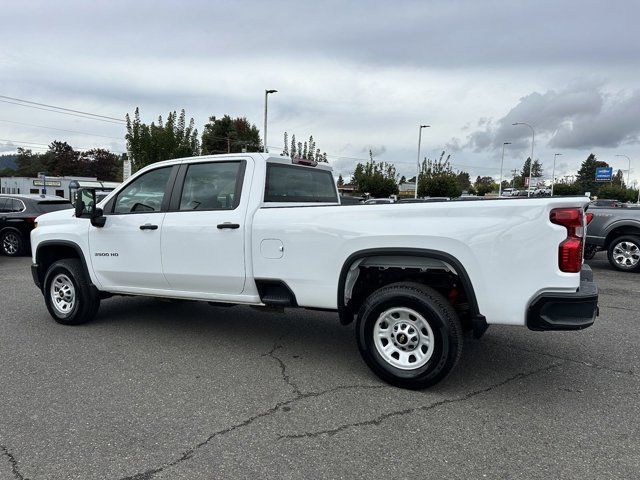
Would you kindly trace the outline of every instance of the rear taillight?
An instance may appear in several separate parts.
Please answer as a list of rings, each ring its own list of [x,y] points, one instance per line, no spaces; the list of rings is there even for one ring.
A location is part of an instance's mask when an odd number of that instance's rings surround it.
[[[550,211],[550,221],[555,224],[564,226],[567,231],[567,238],[559,244],[558,265],[561,271],[571,273],[579,273],[582,267],[584,232],[584,225],[583,210],[580,208],[557,208]]]
[[[592,213],[587,213],[585,214],[586,218],[586,225],[589,225],[592,220],[593,220],[594,216],[594,214]]]

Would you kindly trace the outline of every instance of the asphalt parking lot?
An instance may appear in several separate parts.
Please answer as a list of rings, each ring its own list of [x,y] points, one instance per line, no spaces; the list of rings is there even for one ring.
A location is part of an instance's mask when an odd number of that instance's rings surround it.
[[[80,327],[59,326],[49,316],[29,273],[30,258],[0,258],[0,479],[157,479],[242,478],[518,478],[635,479],[640,477],[640,275],[612,271],[601,253],[591,262],[600,288],[600,316],[595,326],[582,332],[538,333],[512,327],[492,327],[480,341],[468,339],[461,363],[447,380],[431,390],[415,392],[388,387],[370,373],[357,352],[352,327],[341,327],[333,314],[293,310],[285,314],[263,313],[246,307],[220,308],[192,302],[177,304],[142,298],[115,298],[104,301],[96,321]]]

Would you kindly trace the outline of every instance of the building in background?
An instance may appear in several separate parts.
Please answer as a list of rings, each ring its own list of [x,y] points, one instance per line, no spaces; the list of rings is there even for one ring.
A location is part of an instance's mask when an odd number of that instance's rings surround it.
[[[73,176],[55,177],[46,176],[42,177],[0,177],[0,193],[5,194],[40,194],[53,195],[65,198],[73,202],[75,199],[75,193],[79,187],[94,188],[101,191],[111,191],[120,184],[113,182],[103,182],[99,181],[94,177],[81,177]]]

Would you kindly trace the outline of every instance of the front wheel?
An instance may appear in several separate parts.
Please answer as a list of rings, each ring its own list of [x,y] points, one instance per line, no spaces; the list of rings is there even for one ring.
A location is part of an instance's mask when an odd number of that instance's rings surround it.
[[[43,292],[47,309],[56,322],[66,325],[77,325],[90,321],[96,314],[100,305],[100,299],[95,290],[90,284],[78,259],[64,259],[56,262],[50,266],[45,276]]]
[[[375,374],[387,382],[401,388],[420,389],[434,385],[446,377],[456,364],[462,353],[463,331],[456,313],[443,296],[431,288],[415,283],[396,283],[378,289],[367,298],[359,312],[356,326],[358,345],[362,357]]]
[[[608,258],[611,265],[615,268],[622,271],[640,271],[640,237],[632,235],[626,235],[614,239],[610,244],[608,251]]]

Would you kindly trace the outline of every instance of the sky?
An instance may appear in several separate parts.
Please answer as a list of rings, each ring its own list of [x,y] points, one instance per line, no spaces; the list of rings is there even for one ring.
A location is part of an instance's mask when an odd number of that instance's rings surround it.
[[[139,107],[144,122],[183,108],[201,132],[209,116],[245,116],[263,131],[264,89],[278,89],[269,98],[268,146],[277,154],[282,148],[284,131],[302,141],[311,134],[338,174],[348,177],[358,161],[366,161],[371,150],[375,160],[395,163],[400,175],[413,176],[418,155],[418,126],[424,123],[421,157],[437,158],[445,149],[454,169],[499,178],[503,142],[512,142],[505,147],[504,178],[521,165],[531,150],[531,129],[513,122],[528,122],[535,130],[534,157],[541,160],[545,176],[551,177],[554,154],[558,152],[557,176],[574,175],[582,161],[592,152],[616,169],[628,170],[626,155],[631,158],[631,183],[640,181],[640,37],[636,32],[640,1],[481,1],[232,1],[23,1],[2,3],[0,38],[0,95],[120,118]],[[119,153],[126,150],[122,125],[14,105],[0,96],[0,153],[15,151],[17,145],[31,145],[36,152],[54,140],[65,140],[78,149],[103,147]]]

